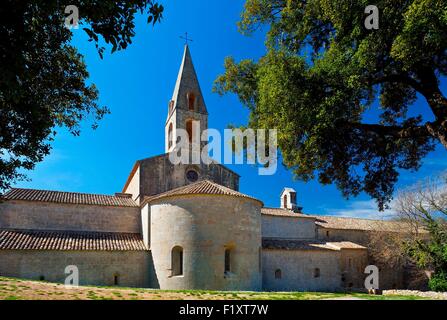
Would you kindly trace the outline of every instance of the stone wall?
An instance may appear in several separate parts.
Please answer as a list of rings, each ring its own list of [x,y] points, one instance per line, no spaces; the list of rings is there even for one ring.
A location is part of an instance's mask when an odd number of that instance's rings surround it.
[[[152,264],[150,252],[146,251],[59,251],[11,250],[0,250],[0,275],[10,277],[15,277],[36,280],[44,280],[53,282],[64,283],[66,277],[65,270],[66,266],[71,265],[76,265],[79,270],[79,285],[97,285],[110,286],[114,285],[115,276],[118,276],[118,285],[128,287],[146,287],[157,286],[154,280]]]
[[[364,276],[363,272],[367,262],[367,254],[366,250],[353,250],[349,249],[335,250],[290,250],[264,249],[262,254],[263,276],[263,289],[269,291],[323,291],[327,292],[357,290],[363,288],[364,284]],[[276,270],[280,270],[281,276],[277,278]]]
[[[253,200],[239,197],[215,195],[191,195],[173,197],[157,200],[151,204],[150,213],[150,240],[156,274],[161,289],[198,289],[221,290],[261,290],[261,273],[260,258],[261,233],[260,202]],[[172,275],[171,250],[177,246],[183,248],[183,275]],[[230,249],[231,272],[225,274],[225,252],[226,248]]]
[[[141,226],[140,209],[137,207],[118,207],[91,205],[82,205],[36,202],[38,201],[13,201],[11,200],[3,203],[0,207],[0,228],[11,229],[57,230],[87,231],[141,233]]]
[[[169,159],[168,154],[158,156],[140,161],[140,196],[141,200],[145,196],[149,196],[161,193],[190,184],[186,177],[186,172],[190,169],[196,170],[200,180],[209,180],[235,190],[239,190],[239,177],[238,175],[222,165],[218,164],[182,165],[184,164],[173,165]]]
[[[316,236],[316,232],[315,219],[311,218],[296,217],[292,217],[276,216],[262,214],[262,238],[272,238],[295,239],[314,239]]]
[[[368,244],[368,232],[361,230],[354,230],[334,229],[330,229],[318,227],[317,230],[317,237],[322,240],[329,241],[350,241],[359,244],[364,245]]]
[[[340,251],[331,250],[269,250],[264,249],[262,253],[263,285],[263,290],[270,291],[337,291],[341,289]],[[275,270],[281,270],[281,279],[275,278]],[[320,271],[320,276],[316,278],[314,273],[317,267]]]
[[[140,195],[140,168],[138,164],[134,169],[135,171],[129,183],[123,191],[125,193],[132,194],[132,198],[135,202],[139,203],[141,202]]]
[[[376,265],[379,269],[379,283],[380,289],[387,289],[404,288],[413,281],[410,279],[405,279],[410,275],[407,275],[407,271],[404,266],[397,267],[393,266],[382,265],[378,263],[369,255],[367,259],[367,264]],[[317,230],[318,238],[327,241],[349,241],[368,247],[369,243],[370,231],[358,230],[329,229],[318,227]],[[415,286],[417,288],[423,288],[424,284]],[[352,281],[347,280],[347,284]]]
[[[340,269],[342,278],[341,285],[343,289],[349,290],[364,289],[364,281],[367,275],[363,273],[365,269],[368,264],[368,254],[367,250],[361,249],[341,249],[340,252]]]

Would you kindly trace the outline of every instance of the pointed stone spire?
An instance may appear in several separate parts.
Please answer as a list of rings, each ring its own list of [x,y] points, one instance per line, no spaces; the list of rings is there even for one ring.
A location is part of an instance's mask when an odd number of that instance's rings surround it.
[[[169,152],[173,150],[177,143],[176,134],[178,129],[183,129],[187,131],[191,141],[199,141],[202,136],[202,132],[208,128],[208,115],[207,110],[197,76],[192,60],[188,45],[185,45],[183,57],[172,98],[169,102],[168,115],[165,127],[165,151]],[[198,132],[198,140],[196,140],[197,136],[192,131],[192,126],[196,126],[199,122],[200,129]],[[204,145],[206,142],[199,142]]]
[[[207,114],[207,111],[200,86],[190,53],[189,47],[186,43],[184,50],[184,54],[178,75],[177,80],[171,101],[172,101],[172,108],[175,109],[176,108],[185,110],[189,110],[189,105],[188,96],[191,92],[194,95],[196,107],[195,111],[201,113]]]

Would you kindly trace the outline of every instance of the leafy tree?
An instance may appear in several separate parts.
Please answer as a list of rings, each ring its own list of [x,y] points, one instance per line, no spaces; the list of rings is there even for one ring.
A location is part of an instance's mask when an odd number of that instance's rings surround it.
[[[245,60],[237,63],[230,57],[225,60],[225,72],[215,80],[215,91],[221,94],[234,92],[250,111],[249,128],[279,128],[278,143],[285,165],[293,171],[297,177],[305,181],[317,177],[322,184],[335,183],[345,197],[365,192],[377,200],[380,210],[391,200],[399,169],[418,170],[422,160],[439,142],[447,149],[447,99],[439,87],[440,77],[447,75],[447,2],[443,0],[375,0],[380,13],[379,30],[365,29],[365,9],[370,1],[360,0],[247,0],[239,26],[242,33],[249,34],[264,24],[269,26],[266,43],[267,52],[259,61]],[[424,119],[420,110],[412,110],[417,99],[425,100],[434,119]],[[378,105],[380,116],[376,122],[365,120],[365,112]]]
[[[56,126],[66,127],[73,135],[79,135],[81,122],[88,117],[93,118],[93,127],[96,128],[97,122],[110,111],[105,107],[97,105],[98,92],[95,86],[85,83],[89,76],[82,56],[70,43],[73,34],[65,25],[65,7],[74,4],[79,8],[81,26],[95,45],[101,57],[105,49],[99,45],[101,36],[106,44],[112,45],[112,51],[125,49],[131,42],[134,35],[134,18],[137,13],[147,13],[149,23],[156,23],[162,18],[163,6],[151,0],[93,1],[81,0],[75,1],[41,0],[2,0],[0,7],[0,178],[0,192],[10,186],[11,182],[25,177],[19,170],[24,169],[31,169],[51,151],[50,142],[54,139]]]

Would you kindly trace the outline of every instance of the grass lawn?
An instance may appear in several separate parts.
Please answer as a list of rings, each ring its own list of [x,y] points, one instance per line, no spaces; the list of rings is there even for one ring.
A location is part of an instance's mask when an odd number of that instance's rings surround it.
[[[333,299],[357,299],[380,300],[410,300],[421,299],[420,297],[410,296],[377,296],[355,293],[351,294],[335,293],[305,292],[239,292],[217,291],[187,290],[171,291],[173,290],[162,290],[135,288],[109,287],[82,286],[75,288],[67,288],[62,284],[58,284],[41,281],[32,281],[20,279],[0,277],[0,300],[247,300],[310,300]]]

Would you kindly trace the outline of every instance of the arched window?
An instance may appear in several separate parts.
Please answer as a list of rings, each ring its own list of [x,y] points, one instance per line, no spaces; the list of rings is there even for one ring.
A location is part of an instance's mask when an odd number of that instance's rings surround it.
[[[176,276],[183,275],[183,248],[179,246],[177,246],[172,249],[171,254],[171,264],[172,276]]]
[[[189,92],[187,96],[188,104],[188,108],[190,111],[194,111],[195,109],[195,99],[196,101],[194,93],[190,92],[190,94]]]
[[[192,138],[193,132],[192,127],[193,121],[191,120],[187,120],[186,125],[186,129],[189,139],[190,144],[193,140]]]
[[[276,271],[275,269],[275,279],[281,279],[282,277],[282,273],[281,269],[277,269]]]
[[[172,111],[174,106],[174,101],[173,100],[169,101],[168,107],[169,105],[168,109],[170,115]]]
[[[320,269],[319,268],[315,268],[314,271],[314,278],[319,278],[320,276]]]
[[[115,286],[119,285],[119,276],[120,275],[116,274],[114,276],[114,285],[117,285]]]
[[[288,206],[287,201],[287,195],[284,195],[283,199],[284,207],[285,208],[289,207]]]
[[[173,143],[173,125],[174,124],[170,123],[168,131],[168,149],[170,149],[172,147]]]
[[[231,272],[231,249],[227,248],[226,250],[225,248],[225,258],[224,267],[225,273],[230,272]]]

